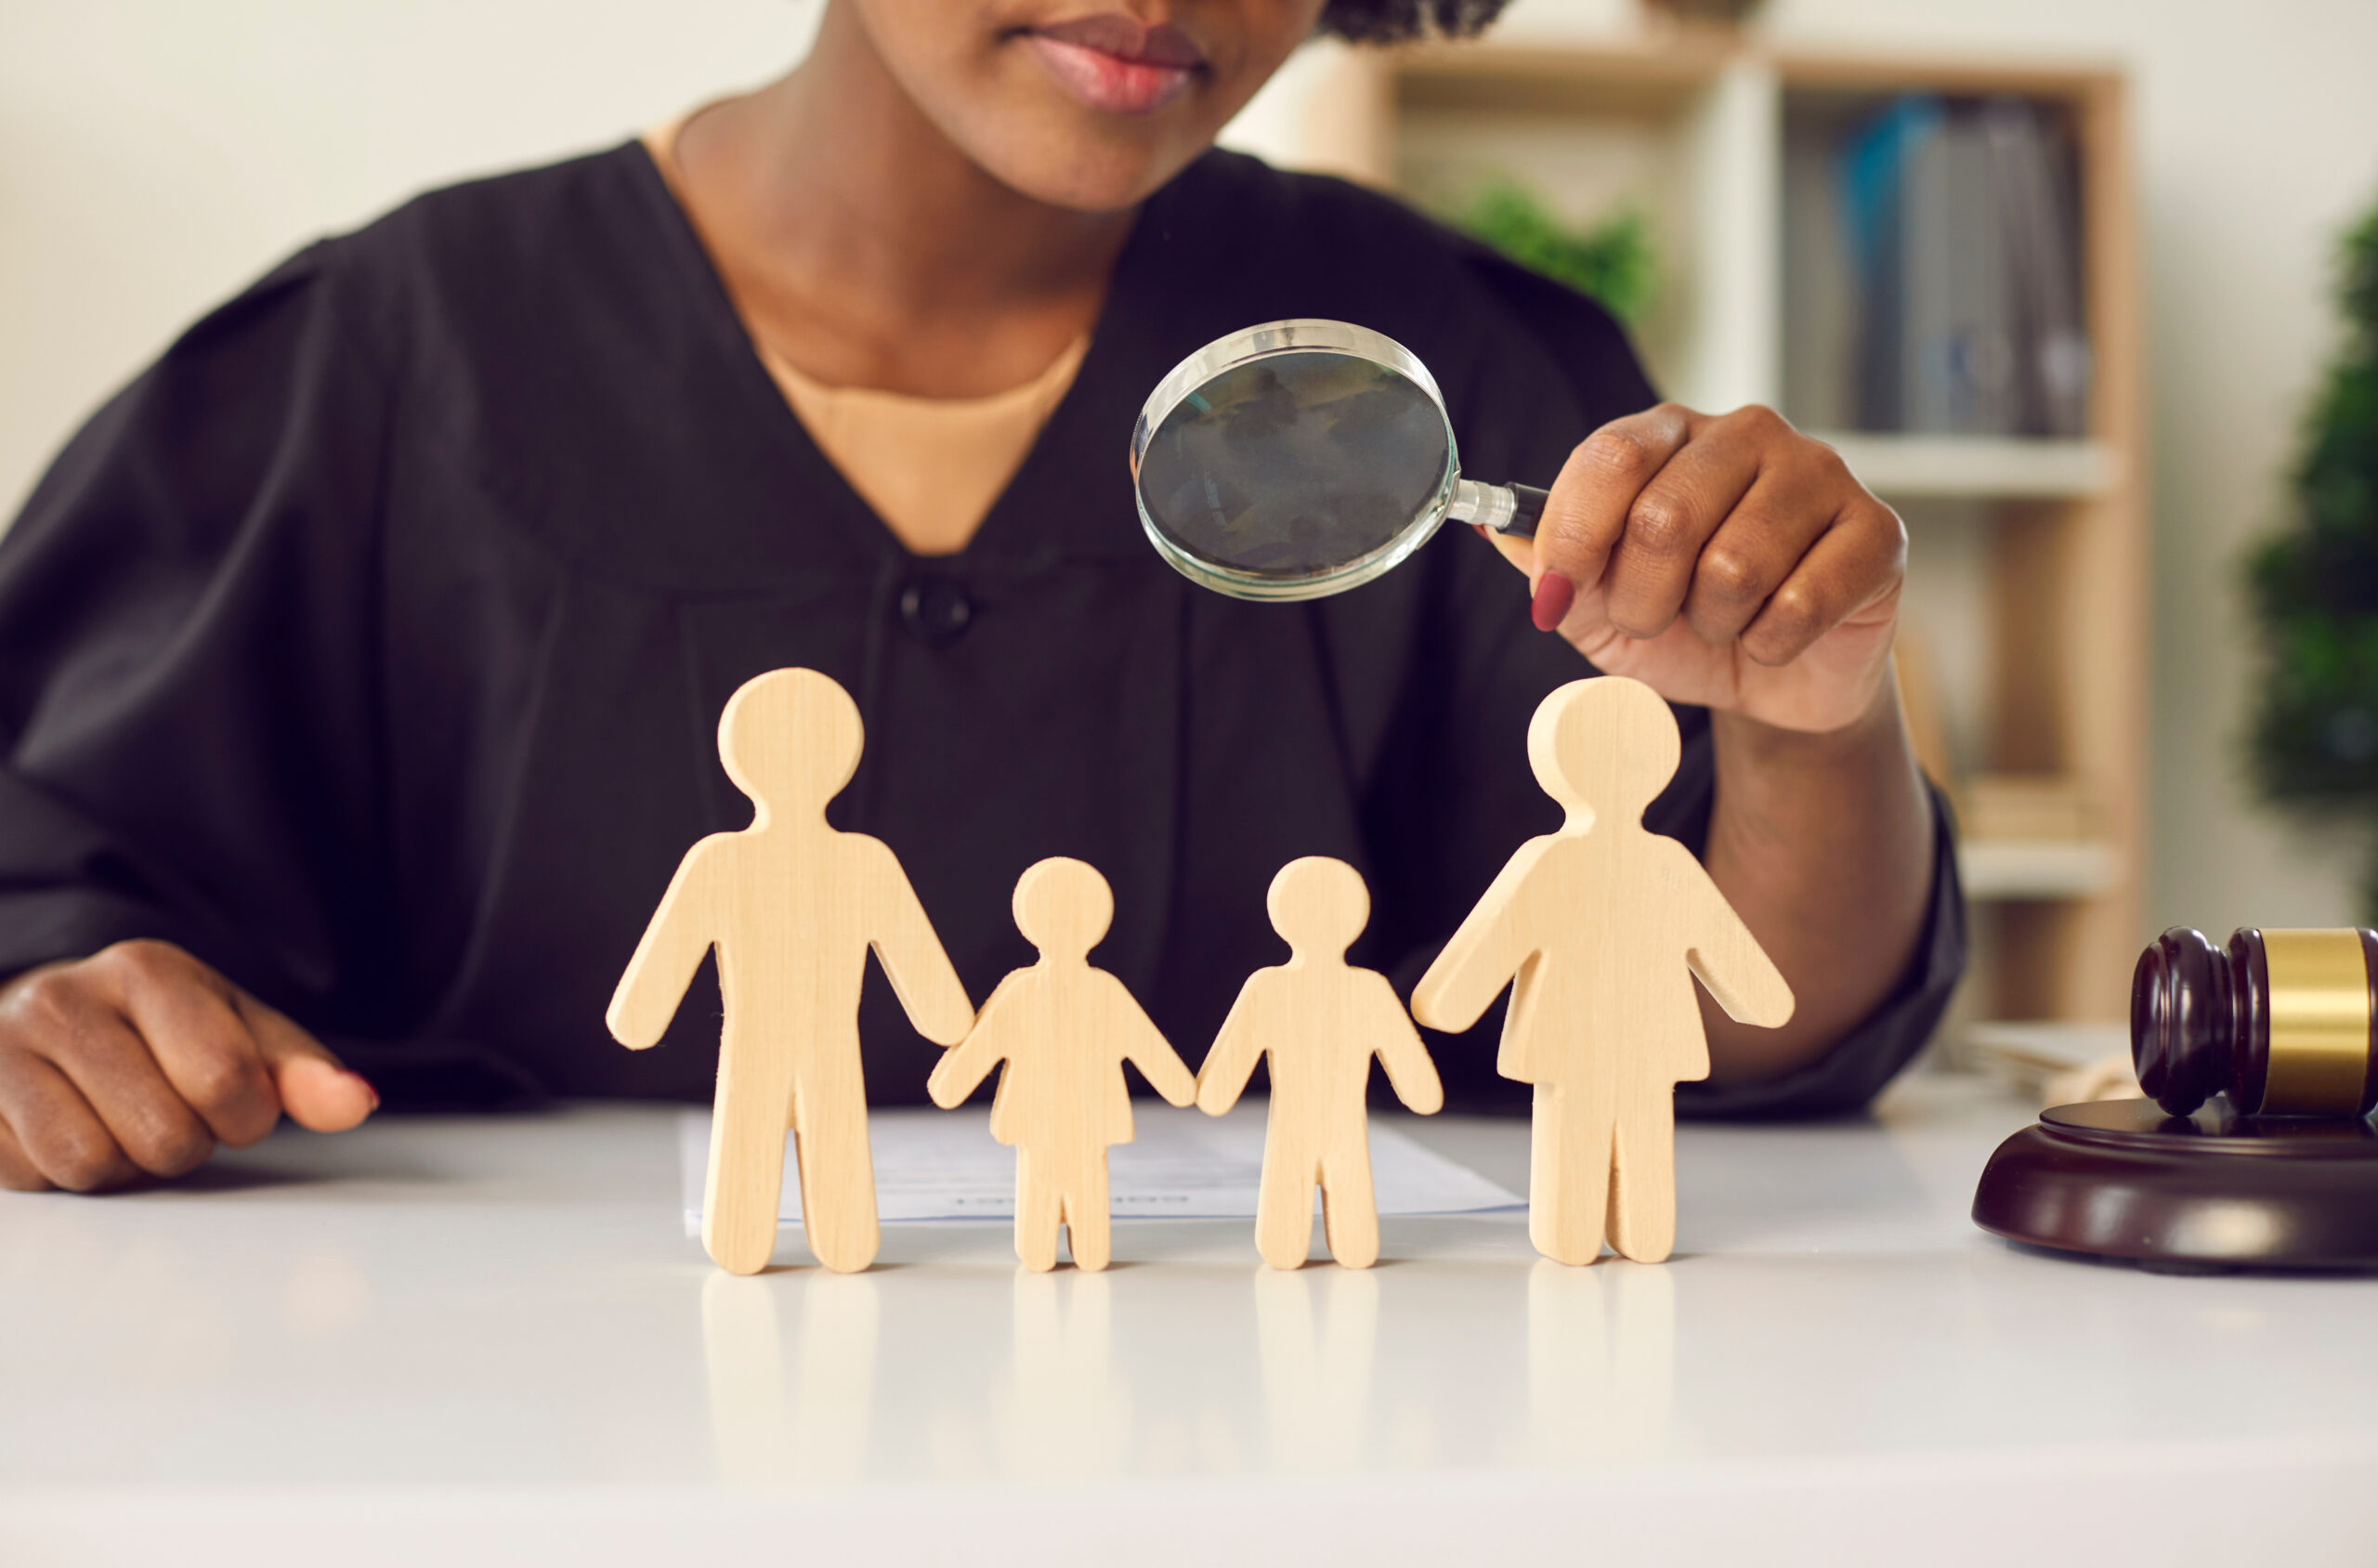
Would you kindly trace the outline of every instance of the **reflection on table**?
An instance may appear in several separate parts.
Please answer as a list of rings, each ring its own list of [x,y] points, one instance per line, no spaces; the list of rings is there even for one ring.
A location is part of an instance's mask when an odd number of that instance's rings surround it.
[[[446,1561],[461,1541],[524,1561],[567,1539],[606,1561],[800,1535],[815,1550],[863,1556],[893,1508],[912,1547],[953,1561],[1001,1531],[1093,1539],[1127,1507],[1152,1548],[1222,1530],[1369,1532],[1383,1551],[1473,1538],[1483,1485],[1504,1526],[1558,1540],[1589,1513],[1603,1543],[1676,1536],[1755,1547],[1788,1503],[1880,1532],[1911,1497],[1953,1500],[1979,1544],[2051,1517],[2085,1528],[2137,1474],[2226,1504],[2188,1538],[2284,1520],[2297,1545],[2365,1525],[2355,1479],[2378,1470],[2378,1360],[2366,1352],[2378,1281],[2161,1277],[2020,1253],[1976,1231],[1965,1214],[1981,1161],[2031,1111],[1979,1085],[1917,1080],[1870,1122],[1681,1130],[1679,1253],[1669,1264],[1561,1268],[1534,1256],[1521,1214],[1385,1220],[1377,1268],[1264,1269],[1245,1222],[1118,1222],[1109,1272],[1020,1274],[1003,1222],[887,1225],[880,1266],[857,1276],[791,1265],[748,1279],[720,1274],[683,1233],[672,1109],[597,1106],[520,1119],[395,1119],[346,1137],[278,1136],[193,1184],[105,1200],[0,1196],[0,1560],[156,1556],[204,1498],[214,1541],[307,1540],[295,1518],[338,1519],[341,1548],[390,1561]],[[1400,1118],[1400,1127],[1509,1186],[1525,1183],[1525,1124]]]

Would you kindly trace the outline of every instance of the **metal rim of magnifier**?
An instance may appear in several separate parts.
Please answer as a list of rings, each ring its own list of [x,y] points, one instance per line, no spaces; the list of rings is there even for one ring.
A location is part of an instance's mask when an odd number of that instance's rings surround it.
[[[1355,587],[1395,567],[1428,542],[1449,514],[1459,479],[1458,454],[1442,393],[1425,365],[1407,349],[1384,334],[1351,323],[1319,319],[1289,319],[1247,328],[1214,341],[1182,361],[1158,384],[1143,407],[1132,436],[1130,459],[1135,502],[1143,530],[1159,555],[1184,576],[1213,591],[1242,599],[1283,601],[1324,596]],[[1331,571],[1278,578],[1242,570],[1201,556],[1169,537],[1152,516],[1139,484],[1143,456],[1167,417],[1192,393],[1227,371],[1273,356],[1314,351],[1344,353],[1378,363],[1420,388],[1431,399],[1445,426],[1446,465],[1434,492],[1411,523],[1378,548]]]

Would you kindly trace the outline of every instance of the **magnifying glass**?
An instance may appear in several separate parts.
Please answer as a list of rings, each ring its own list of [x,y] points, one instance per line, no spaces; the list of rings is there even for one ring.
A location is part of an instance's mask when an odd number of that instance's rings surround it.
[[[1461,477],[1453,432],[1438,385],[1418,358],[1383,334],[1350,323],[1300,318],[1251,327],[1214,342],[1182,361],[1147,399],[1133,433],[1131,461],[1141,520],[1157,552],[1186,577],[1222,594],[1251,600],[1300,600],[1336,594],[1369,581],[1411,555],[1446,521],[1477,523],[1515,537],[1532,538],[1548,492],[1532,487],[1486,485]]]

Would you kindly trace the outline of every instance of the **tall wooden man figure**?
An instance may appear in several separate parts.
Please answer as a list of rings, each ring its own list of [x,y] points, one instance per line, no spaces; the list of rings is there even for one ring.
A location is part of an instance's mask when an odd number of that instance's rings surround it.
[[[614,1038],[634,1050],[657,1043],[706,952],[716,947],[724,1015],[702,1223],[704,1246],[720,1266],[739,1274],[759,1273],[774,1252],[787,1127],[794,1132],[806,1240],[820,1262],[840,1273],[866,1269],[879,1243],[856,1012],[870,946],[914,1026],[944,1045],[963,1039],[973,1013],[961,984],[893,853],[877,839],[828,828],[823,810],[855,773],[864,739],[856,705],[832,679],[804,668],[764,673],[738,688],[723,712],[719,749],[727,775],[756,806],[750,828],[703,838],[684,857],[619,984],[606,1018]]]
[[[1114,913],[1111,889],[1098,870],[1078,860],[1051,857],[1029,867],[1017,884],[1012,906],[1019,930],[1040,952],[1039,961],[1005,976],[984,1006],[972,1032],[936,1065],[927,1083],[932,1099],[946,1109],[958,1105],[1003,1058],[1007,1064],[996,1092],[990,1125],[995,1139],[1017,1148],[1015,1239],[1019,1259],[1032,1271],[1053,1269],[1059,1229],[1065,1228],[1077,1268],[1101,1271],[1110,1260],[1107,1146],[1132,1141],[1134,1130],[1121,1063],[1130,1059],[1169,1103],[1185,1107],[1196,1093],[1190,1071],[1117,977],[1089,964],[1086,954],[1104,936]]]
[[[1689,969],[1730,1017],[1770,1028],[1788,1021],[1795,1004],[1786,984],[1690,850],[1641,827],[1641,814],[1674,775],[1681,755],[1679,731],[1666,703],[1640,682],[1602,676],[1564,685],[1541,703],[1529,727],[1528,753],[1537,781],[1567,812],[1559,831],[1529,841],[1516,852],[1415,989],[1412,1011],[1423,1025],[1456,1032],[1471,1026],[1505,984],[1514,982],[1496,1066],[1501,1075],[1535,1085],[1529,1233],[1541,1253],[1565,1264],[1587,1264],[1598,1258],[1605,1235],[1619,1254],[1642,1262],[1666,1260],[1674,1241],[1673,1087],[1708,1074],[1706,1041]]]
[[[1377,1054],[1399,1097],[1415,1112],[1432,1115],[1444,1104],[1441,1082],[1406,1010],[1383,974],[1346,964],[1343,953],[1366,924],[1370,901],[1361,875],[1344,862],[1324,856],[1292,860],[1274,876],[1266,899],[1272,923],[1292,950],[1288,964],[1258,971],[1247,980],[1198,1074],[1198,1105],[1211,1116],[1227,1113],[1243,1090],[1259,1055],[1269,1055],[1271,1093],[1257,1224],[1257,1248],[1274,1269],[1301,1267],[1310,1248],[1312,1194],[1320,1186],[1328,1249],[1341,1267],[1366,1268],[1378,1259],[1378,1235],[1367,1141],[1365,1100],[1370,1061]]]

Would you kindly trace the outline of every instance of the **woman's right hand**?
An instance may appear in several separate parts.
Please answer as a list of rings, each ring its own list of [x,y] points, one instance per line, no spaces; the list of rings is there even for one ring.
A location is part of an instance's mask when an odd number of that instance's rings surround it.
[[[89,957],[26,971],[0,989],[0,1188],[100,1193],[150,1178],[178,1178],[202,1164],[218,1144],[242,1148],[264,1139],[282,1114],[313,1131],[340,1131],[355,1127],[378,1107],[377,1092],[302,1028],[176,947],[152,940],[121,942]]]

